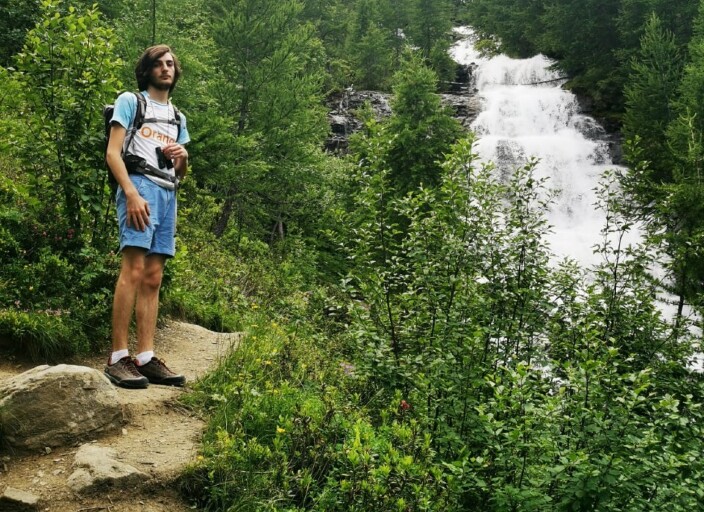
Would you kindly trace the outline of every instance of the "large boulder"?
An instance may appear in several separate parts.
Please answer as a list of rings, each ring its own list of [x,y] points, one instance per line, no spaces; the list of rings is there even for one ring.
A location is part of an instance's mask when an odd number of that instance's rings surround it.
[[[3,440],[14,448],[33,450],[48,447],[66,446],[110,432],[121,427],[123,420],[123,410],[113,386],[101,372],[88,367],[62,364],[54,366],[38,366],[22,374],[0,383],[0,429],[3,433]]]

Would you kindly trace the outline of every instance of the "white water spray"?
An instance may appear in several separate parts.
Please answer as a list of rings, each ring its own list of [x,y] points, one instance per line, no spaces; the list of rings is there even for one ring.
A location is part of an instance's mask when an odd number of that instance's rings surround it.
[[[473,74],[475,87],[481,103],[481,112],[470,128],[479,136],[476,149],[482,161],[493,162],[502,175],[508,175],[533,157],[539,160],[536,170],[536,178],[548,178],[547,187],[559,190],[555,204],[547,218],[554,230],[548,240],[551,249],[557,259],[569,257],[587,267],[599,261],[592,248],[600,241],[600,233],[605,221],[603,212],[595,208],[596,196],[594,191],[602,174],[606,169],[615,167],[610,158],[604,130],[590,117],[580,114],[576,96],[561,88],[564,82],[556,71],[551,68],[552,62],[541,55],[528,59],[512,59],[503,55],[486,59],[477,54],[468,37],[453,46],[452,55],[458,63],[476,66]]]
[[[547,187],[560,191],[547,220],[553,229],[548,241],[556,259],[571,258],[587,269],[601,261],[593,248],[602,241],[602,230],[605,224],[605,212],[596,208],[596,190],[604,170],[618,168],[610,158],[603,128],[593,119],[580,113],[576,97],[561,87],[564,82],[552,67],[553,62],[541,55],[528,59],[512,59],[502,55],[484,59],[473,47],[471,29],[458,29],[466,37],[454,45],[450,54],[459,64],[474,65],[473,82],[482,110],[470,127],[479,136],[476,148],[481,161],[492,163],[506,177],[533,157],[539,159],[535,177],[548,179]],[[659,307],[665,318],[675,318],[675,299],[663,292],[660,296]],[[699,353],[691,363],[691,368],[704,372],[704,354]],[[642,236],[635,229],[625,239],[626,244],[637,244]],[[701,336],[700,328],[692,328],[696,336]],[[685,316],[695,316],[687,306]],[[662,269],[652,269],[656,273],[662,274]]]

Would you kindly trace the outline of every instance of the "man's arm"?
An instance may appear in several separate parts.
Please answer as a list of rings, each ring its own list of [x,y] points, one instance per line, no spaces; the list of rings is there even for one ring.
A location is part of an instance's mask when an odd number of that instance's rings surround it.
[[[107,163],[113,175],[125,194],[127,202],[127,224],[143,231],[149,223],[150,210],[147,201],[141,197],[130,179],[122,157],[122,149],[127,131],[123,126],[118,123],[112,123],[106,157]]]

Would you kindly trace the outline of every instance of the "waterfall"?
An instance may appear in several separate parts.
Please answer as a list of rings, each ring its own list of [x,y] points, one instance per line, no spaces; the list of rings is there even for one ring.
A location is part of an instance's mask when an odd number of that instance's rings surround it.
[[[450,54],[458,63],[473,66],[473,84],[480,103],[480,113],[470,127],[479,139],[475,147],[481,161],[493,162],[498,172],[506,176],[533,157],[540,159],[536,169],[537,178],[548,178],[547,187],[559,190],[556,201],[548,216],[548,221],[553,228],[548,240],[553,255],[558,260],[569,257],[586,269],[600,262],[600,257],[592,248],[602,240],[601,231],[605,224],[605,213],[597,208],[595,191],[604,170],[617,168],[610,157],[604,130],[595,120],[581,113],[575,96],[561,87],[565,82],[552,67],[553,62],[541,55],[526,59],[513,59],[503,55],[484,59],[473,47],[471,29],[459,28],[458,32],[466,36],[453,46]],[[658,305],[665,318],[674,319],[676,298],[662,291]],[[699,352],[691,361],[690,368],[704,373],[704,353]],[[635,229],[625,237],[625,244],[638,244],[642,235]],[[663,268],[652,268],[651,272],[663,279]],[[690,329],[695,336],[703,336],[699,326]],[[685,307],[685,316],[697,317],[690,308]]]
[[[493,163],[502,175],[507,175],[526,163],[532,157],[537,158],[536,177],[548,179],[547,186],[558,191],[556,202],[547,217],[553,229],[548,241],[556,259],[570,257],[586,267],[599,261],[592,248],[600,241],[605,220],[603,212],[595,208],[596,196],[594,190],[603,171],[616,167],[611,160],[603,128],[593,119],[581,113],[575,96],[561,87],[564,82],[557,71],[551,68],[552,62],[541,54],[529,59],[513,59],[502,55],[483,59],[472,46],[470,30],[464,29],[465,38],[454,45],[451,56],[459,63],[473,66],[473,84],[481,106],[480,113],[470,127],[478,136],[476,147],[480,160]]]

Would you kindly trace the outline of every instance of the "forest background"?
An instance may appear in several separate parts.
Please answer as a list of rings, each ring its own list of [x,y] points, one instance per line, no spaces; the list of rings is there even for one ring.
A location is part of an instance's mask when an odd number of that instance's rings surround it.
[[[692,365],[699,351],[704,269],[704,145],[704,3],[657,0],[310,0],[201,0],[85,2],[2,0],[0,20],[0,341],[21,356],[54,363],[71,354],[107,350],[111,297],[118,267],[116,228],[103,157],[102,106],[133,86],[133,64],[144,47],[159,41],[173,46],[185,69],[173,100],[189,118],[191,171],[179,192],[178,254],[167,266],[160,311],[220,331],[244,330],[243,343],[185,399],[209,417],[200,457],[184,476],[183,491],[205,510],[492,510],[590,510],[609,511],[702,510],[704,502],[702,378]],[[472,25],[482,50],[526,57],[541,52],[553,58],[573,91],[593,100],[593,113],[611,130],[623,133],[626,167],[603,175],[599,205],[606,213],[600,265],[582,269],[573,261],[555,262],[545,241],[551,184],[535,178],[532,160],[503,182],[476,161],[472,139],[441,105],[438,95],[457,70],[448,53],[457,25]],[[393,92],[392,117],[378,121],[367,107],[357,113],[366,122],[345,156],[328,154],[323,148],[328,129],[324,100],[350,87]],[[639,247],[624,247],[622,236],[638,224],[644,236]],[[677,307],[672,318],[664,316],[658,304],[665,293]]]

